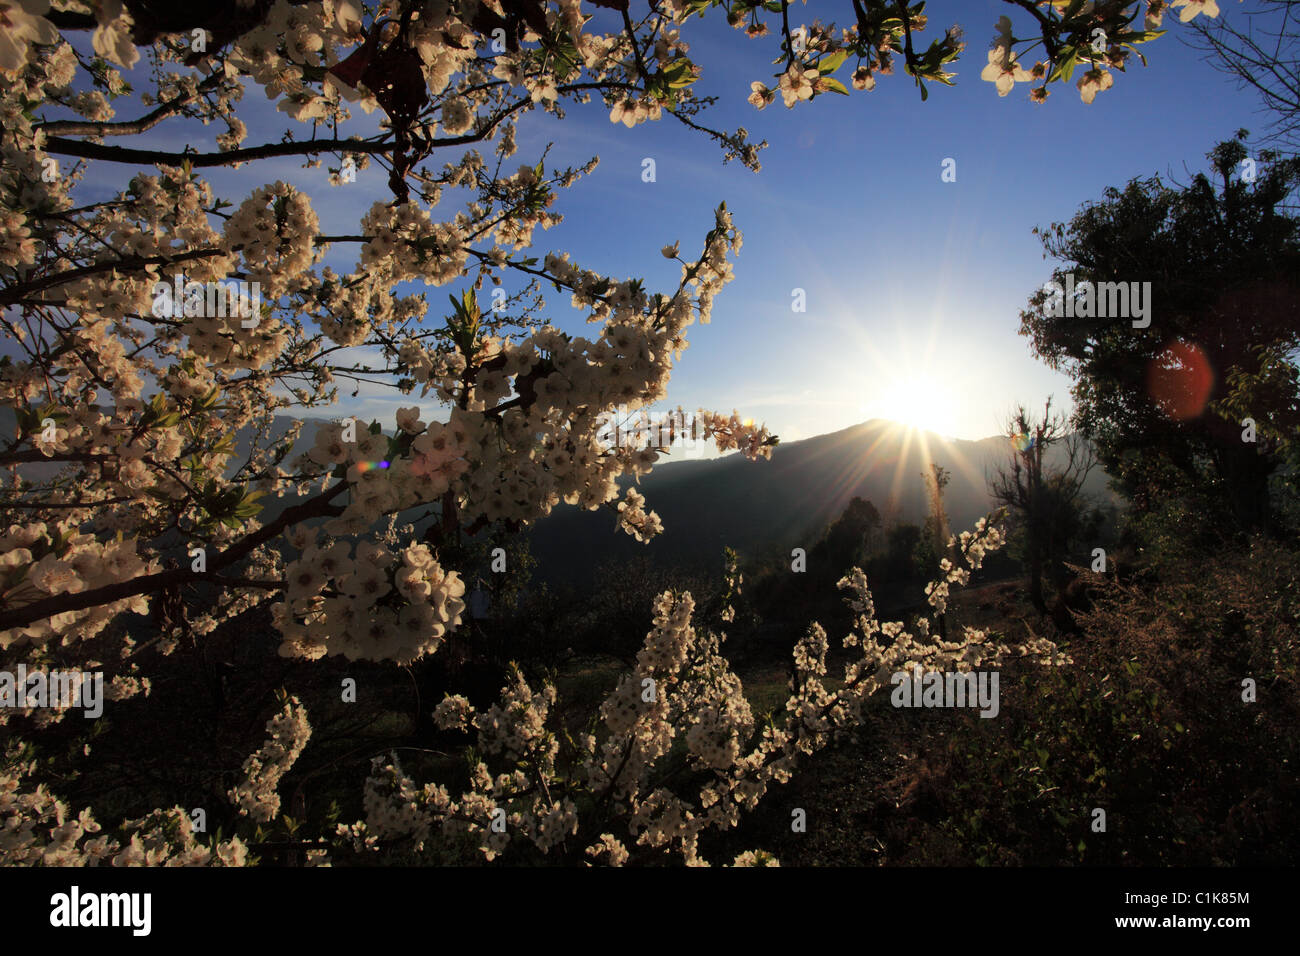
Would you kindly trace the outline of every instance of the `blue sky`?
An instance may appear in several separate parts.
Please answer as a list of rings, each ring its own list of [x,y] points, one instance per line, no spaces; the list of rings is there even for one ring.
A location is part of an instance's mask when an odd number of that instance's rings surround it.
[[[1018,401],[1038,408],[1049,394],[1068,407],[1068,380],[1037,362],[1018,331],[1019,310],[1052,270],[1031,228],[1066,219],[1106,187],[1156,173],[1184,180],[1205,166],[1204,152],[1240,127],[1263,129],[1256,102],[1177,38],[1186,29],[1167,15],[1168,34],[1145,47],[1151,66],[1136,63],[1087,106],[1072,85],[1054,84],[1047,104],[1032,105],[1024,83],[1003,98],[979,77],[998,17],[1012,9],[996,0],[935,0],[923,41],[955,18],[965,28],[967,49],[956,65],[956,87],[933,86],[927,103],[906,75],[882,76],[874,92],[822,96],[788,111],[778,101],[760,113],[746,102],[750,81],[774,76],[775,37],[750,41],[716,15],[692,20],[684,32],[704,73],[697,91],[721,99],[703,118],[713,128],[747,127],[752,141],[769,140],[760,174],[723,161],[714,143],[669,118],[630,129],[611,123],[601,104],[571,106],[563,122],[536,112],[523,119],[512,164],[535,163],[550,142],[549,168],[601,157],[600,167],[556,200],[566,222],[537,236],[531,256],[566,250],[584,267],[619,277],[642,276],[650,291],[674,289],[680,267],[661,257],[660,247],[680,240],[683,256],[697,254],[719,202],[725,200],[745,238],[732,281],[715,301],[712,325],[690,328],[690,345],[673,374],[669,404],[711,408],[757,418],[787,441],[836,430],[873,417],[900,419],[953,437],[976,438],[998,433],[1007,411]],[[372,202],[389,200],[383,170],[374,165],[349,186],[329,187],[324,169],[307,170],[289,159],[207,173],[218,193],[238,204],[255,186],[281,177],[309,193],[327,232],[352,232]],[[246,146],[273,139],[293,123],[253,90],[240,111],[252,132]],[[415,399],[367,386],[354,401],[341,386],[345,401],[333,414],[377,415],[392,425],[392,410]],[[208,148],[221,129],[188,123],[143,137],[149,144]],[[583,331],[583,316],[552,290],[547,315],[566,331]],[[87,185],[96,185],[121,187],[125,168],[99,164]],[[847,4],[793,6],[792,21],[810,22],[815,11],[843,15]],[[329,261],[340,270],[355,265],[355,246],[337,247]],[[440,315],[453,287],[428,289],[432,315]],[[657,181],[642,182],[642,160],[655,158]],[[434,214],[451,217],[458,209],[449,193]],[[956,160],[956,182],[941,181],[942,163]],[[792,312],[792,291],[806,294],[807,312]],[[134,114],[121,99],[119,120]]]
[[[699,91],[721,97],[711,125],[748,128],[752,140],[769,140],[760,174],[722,163],[710,144],[671,121],[626,129],[609,123],[598,107],[558,124],[536,124],[519,141],[525,149],[555,136],[557,158],[599,152],[603,161],[591,178],[564,197],[565,223],[544,236],[590,267],[619,274],[645,274],[652,288],[675,281],[675,264],[656,262],[660,245],[682,239],[682,250],[696,249],[723,199],[746,239],[731,282],[716,300],[712,325],[691,328],[691,344],[672,380],[672,401],[753,415],[787,440],[832,431],[872,417],[913,418],[954,437],[977,438],[1000,432],[1001,418],[1016,401],[1038,407],[1049,394],[1066,403],[1070,383],[1035,360],[1018,332],[1020,308],[1051,272],[1032,227],[1068,219],[1082,203],[1136,176],[1171,173],[1183,181],[1205,165],[1204,152],[1242,126],[1262,129],[1254,101],[1177,38],[1181,25],[1167,16],[1168,34],[1145,47],[1151,66],[1131,69],[1087,106],[1072,85],[1056,84],[1046,105],[1031,104],[1024,84],[1003,99],[979,77],[1002,2],[931,3],[932,25],[959,15],[968,42],[953,88],[934,87],[925,103],[907,76],[882,77],[873,92],[822,96],[788,111],[778,101],[760,113],[745,102],[750,81],[773,74],[770,41],[749,41],[719,20],[687,34],[705,71]],[[642,183],[639,164],[645,156],[656,157],[657,183]],[[807,313],[791,312],[793,288],[806,290]],[[957,182],[941,182],[943,159],[956,159]]]

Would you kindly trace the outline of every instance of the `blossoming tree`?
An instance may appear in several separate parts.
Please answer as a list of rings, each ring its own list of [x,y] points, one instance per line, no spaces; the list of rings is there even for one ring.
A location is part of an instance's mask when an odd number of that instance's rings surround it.
[[[0,650],[6,661],[93,666],[82,646],[99,635],[122,644],[110,700],[149,691],[143,652],[118,624],[127,614],[152,613],[162,653],[268,601],[285,657],[411,662],[436,652],[465,612],[463,580],[441,557],[447,541],[495,523],[522,528],[562,504],[614,510],[622,529],[646,541],[660,525],[635,489],[620,497],[618,478],[647,473],[667,447],[608,447],[601,430],[612,413],[662,401],[693,322],[707,322],[742,239],[724,205],[694,255],[663,249],[682,269],[677,288],[650,293],[639,279],[600,275],[557,251],[530,257],[536,230],[560,222],[555,200],[594,167],[507,166],[525,117],[600,101],[623,126],[671,118],[719,144],[723,156],[757,171],[761,142],[707,125],[683,25],[718,9],[749,37],[779,36],[778,73],[750,86],[755,107],[870,89],[899,62],[925,96],[963,49],[956,26],[921,51],[924,3],[850,0],[845,25],[796,23],[801,8],[783,0],[657,0],[638,13],[627,0],[324,0],[162,5],[118,0],[0,0],[0,154],[0,303],[6,347],[0,362],[0,395],[18,424],[0,459],[10,470],[0,557]],[[783,723],[758,729],[715,635],[693,629],[691,596],[663,594],[637,665],[601,708],[601,732],[562,743],[547,721],[556,693],[515,676],[498,705],[481,712],[456,695],[436,707],[439,725],[477,732],[480,762],[464,794],[413,782],[394,761],[377,765],[366,790],[367,820],[320,838],[362,850],[407,840],[417,851],[438,832],[469,832],[490,859],[513,840],[613,863],[670,847],[694,863],[702,830],[730,826],[796,763],[855,722],[864,701],[898,667],[967,668],[1014,653],[1058,660],[1051,645],[1008,648],[975,631],[948,642],[876,622],[861,571],[845,578],[860,625],[843,643],[861,650],[835,693],[823,686],[827,635],[815,624],[796,650],[797,675]],[[1156,31],[1167,3],[1011,2],[1023,28],[1002,17],[982,75],[1002,95],[1032,79],[1037,102],[1079,67],[1078,91],[1088,102]],[[201,845],[179,807],[89,837],[99,825],[26,780],[31,763],[11,752],[0,788],[0,855],[17,862],[244,863],[240,838]],[[275,415],[334,404],[339,379],[435,395],[446,411],[439,422],[403,407],[393,423],[346,420],[321,429],[307,454],[290,457],[300,429],[274,436]],[[324,233],[310,197],[294,184],[260,179],[259,164],[288,157],[329,168],[338,184],[375,164],[386,189],[350,234]],[[302,705],[287,698],[230,801],[254,821],[278,815],[277,783],[311,733]],[[776,438],[738,415],[699,415],[719,449],[768,456]],[[959,540],[966,568],[947,564],[929,599],[937,611],[1001,535],[987,525]],[[292,126],[251,145],[243,97],[263,93]],[[566,292],[594,332],[572,335],[545,319],[544,285]],[[681,742],[696,773],[693,797],[668,787],[662,766]],[[243,194],[219,198],[204,170],[241,168]],[[435,316],[417,287],[458,285],[449,315]],[[510,276],[532,283],[484,310],[477,294]],[[212,142],[176,150],[172,126],[218,128]],[[328,249],[355,247],[355,267],[343,274],[323,264]],[[136,92],[124,72],[148,57],[150,91]],[[1213,0],[1177,0],[1182,17],[1217,13]],[[417,509],[429,519],[424,531],[389,520]],[[38,729],[61,714],[17,708]],[[215,602],[192,601],[196,585],[216,590]],[[288,494],[296,502],[273,515],[266,503]],[[255,436],[245,455],[235,449],[238,430]],[[444,192],[469,201],[447,211]],[[1017,59],[1041,46],[1031,70]]]

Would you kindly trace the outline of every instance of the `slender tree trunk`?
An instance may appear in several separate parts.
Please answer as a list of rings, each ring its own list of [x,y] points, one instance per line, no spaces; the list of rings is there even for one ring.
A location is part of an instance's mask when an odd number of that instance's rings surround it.
[[[1029,551],[1030,577],[1030,598],[1033,605],[1040,615],[1047,613],[1047,607],[1043,593],[1043,564],[1040,552],[1036,543],[1031,543]]]

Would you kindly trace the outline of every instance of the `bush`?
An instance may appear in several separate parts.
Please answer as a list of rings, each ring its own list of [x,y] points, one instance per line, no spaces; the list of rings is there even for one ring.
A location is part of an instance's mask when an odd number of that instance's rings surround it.
[[[1294,729],[1300,720],[1300,580],[1300,554],[1261,539],[1251,545],[1208,560],[1185,577],[1109,585],[1092,611],[1080,616],[1085,636],[1066,646],[1076,664],[1067,671],[1026,671],[1006,696],[1005,718],[960,735],[926,765],[939,778],[938,791],[951,793],[937,829],[972,862],[1041,865],[1077,863],[1164,865],[1279,865],[1292,863],[1300,846],[1300,821],[1288,810],[1300,796],[1300,781],[1295,774],[1300,748]],[[1093,809],[1106,810],[1106,832],[1091,830]],[[1244,703],[1242,680],[1254,679],[1258,700]]]

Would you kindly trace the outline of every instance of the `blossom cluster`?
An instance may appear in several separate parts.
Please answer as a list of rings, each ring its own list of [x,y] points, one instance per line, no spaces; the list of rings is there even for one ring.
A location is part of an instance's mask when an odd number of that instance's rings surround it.
[[[287,565],[286,602],[273,606],[273,618],[284,637],[280,654],[311,659],[340,654],[350,660],[389,660],[406,664],[437,650],[449,632],[459,625],[465,607],[465,584],[456,572],[444,570],[426,545],[412,542],[396,555],[382,545],[362,539],[353,550],[347,542],[307,543],[301,556]]]
[[[1089,65],[1075,84],[1084,103],[1092,103],[1097,93],[1114,85],[1113,69],[1123,70],[1135,46],[1158,37],[1165,11],[1173,7],[1184,24],[1199,15],[1218,17],[1218,0],[1146,0],[1141,30],[1133,27],[1139,4],[1053,1],[1037,4],[1032,25],[1034,36],[1014,37],[1011,17],[1002,15],[996,25],[997,34],[980,77],[994,84],[999,96],[1007,96],[1017,82],[1037,82],[1030,99],[1038,103],[1046,102],[1051,82],[1068,80],[1077,63]],[[954,74],[944,68],[964,50],[960,28],[952,27],[926,51],[913,50],[914,37],[928,26],[927,14],[908,11],[903,19],[886,0],[866,0],[854,4],[856,22],[842,29],[819,21],[791,28],[788,10],[782,10],[783,68],[774,85],[764,80],[752,81],[749,102],[759,110],[771,105],[779,94],[787,109],[827,92],[848,93],[848,89],[833,75],[847,62],[851,86],[857,90],[874,90],[877,76],[893,74],[895,58],[904,57],[907,72],[921,83],[931,81],[951,85]],[[764,37],[770,32],[759,16],[766,8],[754,1],[732,4],[729,21],[752,37]],[[1028,70],[1019,61],[1013,44],[1045,48],[1045,57]]]
[[[963,531],[959,537],[951,537],[948,542],[949,552],[958,547],[962,556],[969,566],[964,568],[945,557],[940,560],[941,578],[928,584],[925,591],[928,603],[941,615],[945,613],[951,585],[966,586],[969,582],[970,572],[981,568],[985,553],[1003,546],[1006,537],[998,526],[989,524],[986,518],[980,518],[974,532]]]
[[[190,816],[180,807],[154,811],[142,818],[124,821],[118,829],[119,836],[106,835],[88,808],[75,814],[42,783],[30,785],[36,762],[21,758],[11,751],[0,773],[0,864],[7,866],[209,866],[244,866],[248,861],[247,848],[238,836],[206,846],[196,841]]]
[[[73,655],[125,613],[152,615],[164,654],[269,600],[283,655],[411,662],[437,651],[463,619],[465,584],[443,545],[493,523],[518,531],[564,505],[615,513],[618,526],[644,542],[662,529],[657,515],[625,480],[647,474],[665,449],[608,447],[601,434],[611,412],[662,402],[693,323],[708,323],[743,241],[724,203],[694,258],[663,248],[682,268],[676,286],[652,293],[636,278],[600,274],[559,249],[523,257],[562,218],[556,198],[596,168],[513,164],[520,118],[598,99],[623,127],[676,115],[754,170],[762,143],[705,125],[682,25],[710,5],[663,0],[633,26],[585,14],[579,0],[540,3],[537,19],[510,17],[512,40],[499,50],[480,25],[510,5],[436,0],[394,19],[392,5],[351,0],[275,0],[196,58],[191,34],[144,22],[149,4],[85,3],[95,58],[84,57],[51,21],[44,0],[0,0],[0,328],[7,344],[0,368],[0,403],[15,410],[19,429],[0,457],[11,473],[0,540],[0,652]],[[601,709],[603,728],[566,751],[546,727],[555,697],[516,678],[498,707],[479,713],[462,697],[439,705],[440,725],[478,731],[486,758],[517,757],[529,770],[475,764],[467,793],[415,787],[394,763],[383,764],[367,791],[368,822],[346,828],[346,839],[370,848],[375,834],[425,840],[440,827],[498,854],[520,835],[546,853],[576,845],[594,862],[625,863],[633,852],[673,847],[694,864],[704,828],[729,826],[803,755],[848,723],[879,669],[904,650],[937,665],[1003,651],[971,633],[952,646],[911,642],[874,624],[864,578],[848,576],[863,621],[857,677],[834,694],[821,685],[827,636],[815,625],[796,651],[798,678],[784,727],[758,729],[712,633],[694,629],[690,595],[662,596],[638,664]],[[889,14],[840,31],[815,21],[774,82],[755,83],[751,102],[796,105],[844,88],[833,74],[848,63],[854,89],[871,90],[926,20]],[[391,424],[322,427],[308,453],[291,458],[302,423],[284,432],[277,417],[336,403],[340,382],[391,386],[438,400],[440,422],[404,406]],[[256,166],[294,156],[317,166],[325,155],[370,176],[358,228],[327,234],[309,192]],[[176,812],[158,811],[117,842],[83,841],[88,822],[59,836],[56,858],[156,862],[203,857]],[[275,782],[307,741],[301,708],[287,706],[233,797],[257,819],[276,813]],[[263,308],[253,317],[155,312],[155,288],[175,283],[258,283]],[[14,854],[44,856],[44,824],[65,825],[65,811],[39,790],[5,806]],[[767,459],[776,438],[750,420],[704,411],[697,418],[720,451]],[[668,788],[662,766],[679,743],[710,783],[689,800]],[[987,74],[1001,93],[1020,80],[1010,26],[1000,23]],[[563,779],[606,802],[622,829],[578,819],[581,793],[555,786],[560,759],[573,762]],[[247,92],[264,94],[290,129],[251,129],[236,109]],[[149,692],[128,636],[110,700]],[[946,82],[959,35],[950,29],[912,75]],[[528,283],[509,314],[479,311],[477,294],[510,278]],[[1079,84],[1085,99],[1107,86],[1127,49],[1097,54]],[[433,525],[377,541],[377,524],[426,505]],[[586,335],[565,331],[537,289],[554,287],[586,324]],[[142,57],[134,37],[154,35],[146,89],[134,94],[125,74]],[[466,286],[444,322],[416,288]],[[220,196],[203,170],[223,166],[246,170],[236,195]],[[105,188],[101,165],[123,156],[150,170]],[[763,36],[759,2],[729,5],[734,25]],[[949,566],[929,594],[938,611],[967,572]],[[1073,13],[1078,29],[1116,15],[1111,4],[1082,3]],[[987,528],[961,543],[971,567],[997,539]],[[1183,19],[1218,13],[1213,0],[1176,0]],[[212,145],[190,145],[180,123],[213,128]],[[325,266],[327,252],[354,243],[354,266]],[[265,495],[299,502],[262,523]],[[212,851],[214,861],[242,862],[238,841]],[[366,187],[340,170],[329,181],[360,193]],[[1168,4],[1147,0],[1148,30]],[[114,153],[127,135],[140,152]]]
[[[645,499],[635,488],[628,487],[624,500],[618,503],[620,527],[637,540],[646,543],[662,530],[662,524],[657,514],[652,511],[647,513],[644,509]]]
[[[238,836],[206,845],[197,841],[191,814],[180,807],[155,810],[138,819],[125,820],[110,834],[105,834],[89,808],[75,814],[42,783],[31,785],[37,764],[24,756],[18,741],[13,741],[0,768],[0,865],[94,866],[106,863],[116,866],[244,866],[250,862],[248,848]],[[280,800],[276,788],[302,752],[312,731],[299,701],[291,696],[267,724],[268,740],[244,762],[244,779],[228,793],[240,813],[262,823],[279,816]],[[311,863],[323,862],[324,850],[312,851]]]
[[[687,865],[707,865],[697,845],[705,830],[731,828],[805,758],[858,726],[867,702],[898,670],[968,670],[994,666],[1016,655],[1054,667],[1070,660],[1045,638],[1010,646],[968,627],[952,642],[932,637],[925,618],[910,633],[901,622],[878,623],[864,573],[854,567],[840,583],[857,620],[841,644],[851,652],[837,690],[827,687],[829,638],[815,621],[794,649],[790,697],[777,717],[759,728],[739,680],[720,651],[726,634],[696,629],[691,594],[664,592],[655,601],[652,626],[633,666],[598,709],[599,726],[574,738],[551,727],[558,696],[549,682],[536,691],[516,667],[498,702],[479,712],[466,698],[450,694],[435,708],[434,719],[444,729],[478,733],[468,788],[456,797],[440,783],[417,784],[394,757],[375,759],[364,792],[365,820],[339,825],[331,838],[336,850],[367,854],[398,845],[419,856],[441,842],[469,841],[489,861],[521,841],[548,855],[578,851],[587,862],[620,865],[650,854],[677,853]],[[89,810],[70,820],[67,809],[41,785],[28,792],[22,782],[33,768],[11,759],[0,784],[0,855],[6,862],[237,865],[247,862],[247,849],[236,839],[208,848],[195,843],[188,817],[178,808],[122,824],[123,840],[102,836]],[[304,709],[294,697],[267,723],[268,740],[244,763],[246,778],[229,793],[241,813],[265,822],[279,815],[277,787],[311,736]],[[1000,529],[983,522],[961,538],[962,569],[950,568],[941,582],[961,586],[1003,539]],[[682,749],[695,781],[675,788],[669,782],[679,776],[674,753]],[[758,850],[738,855],[732,865],[776,865],[776,860]],[[729,593],[739,591],[739,572],[729,563]],[[312,863],[325,861],[324,845],[312,852]]]
[[[103,542],[91,534],[79,532],[71,521],[54,523],[36,522],[12,526],[0,536],[0,595],[7,601],[32,601],[114,584],[157,569],[157,561],[147,562],[139,555],[136,538],[124,538]],[[65,634],[74,633],[83,640],[97,635],[124,611],[144,612],[148,605],[142,597],[136,596],[81,610],[65,610],[25,626],[0,632],[0,650],[29,646],[37,649]]]
[[[225,128],[215,139],[233,166],[257,161],[236,108],[247,89],[261,89],[288,120],[346,129],[352,109],[385,114],[382,155],[411,180],[390,203],[369,198],[356,235],[326,236],[308,193],[282,179],[252,187],[232,203],[218,197],[183,152],[168,154],[109,198],[81,193],[85,167],[52,150],[44,104],[83,118],[59,135],[103,140],[128,88],[120,69],[138,61],[131,12],[120,2],[95,5],[93,45],[102,62],[89,70],[37,4],[5,4],[11,24],[0,59],[10,81],[0,93],[1,266],[5,291],[25,320],[2,322],[21,349],[0,371],[0,399],[25,413],[20,446],[77,469],[76,489],[30,480],[21,493],[39,520],[65,519],[105,546],[120,530],[143,562],[137,577],[158,567],[154,533],[172,526],[211,553],[231,550],[251,569],[284,573],[270,540],[243,547],[258,531],[259,496],[303,492],[322,478],[348,483],[342,511],[321,501],[332,535],[362,535],[402,508],[431,504],[449,534],[489,522],[523,528],[562,504],[617,512],[619,526],[643,541],[661,530],[657,516],[619,480],[648,473],[663,450],[604,447],[599,426],[613,408],[640,409],[662,400],[691,323],[710,321],[714,298],[730,279],[742,239],[723,205],[696,261],[684,261],[677,289],[651,295],[637,279],[602,275],[556,250],[525,260],[517,255],[561,219],[554,194],[596,167],[548,171],[543,163],[508,166],[519,117],[533,110],[560,115],[565,104],[600,95],[615,122],[631,125],[702,108],[692,89],[700,73],[680,28],[701,6],[664,2],[630,31],[620,24],[603,33],[577,0],[543,4],[540,15],[571,52],[558,57],[536,20],[518,26],[518,43],[495,45],[477,25],[482,4],[424,4],[401,28],[374,5],[351,0],[275,1],[259,20],[194,60],[188,33],[160,36],[154,90],[139,95],[159,124],[183,116]],[[271,437],[277,411],[331,403],[340,375],[420,389],[449,407],[441,423],[398,422],[395,439],[371,432],[347,450],[291,471],[279,466],[293,440]],[[755,85],[756,99],[795,105],[837,88],[836,71],[849,63],[854,87],[869,90],[903,50],[904,24],[870,17],[842,30],[815,21],[804,30],[773,87]],[[477,288],[511,274],[554,284],[595,329],[583,337],[536,316],[465,315],[437,329],[422,295],[396,293],[402,283],[444,286],[475,275]],[[152,314],[152,289],[180,276],[191,283],[258,282],[265,306],[250,324],[237,317]],[[435,647],[457,616],[416,597],[386,603],[385,638],[370,643],[407,657]],[[150,610],[153,593],[146,587],[132,597],[50,615],[28,611],[0,640],[58,639],[126,610]],[[277,613],[289,646],[317,652],[320,642],[303,632],[356,614],[356,603],[327,589],[296,596]],[[738,413],[698,416],[719,449],[766,458],[775,439]],[[374,139],[339,139],[326,150],[288,135],[271,152],[335,153],[361,171],[376,154]],[[29,586],[5,597],[15,612],[74,591],[84,603],[120,579],[83,578],[52,592]],[[201,635],[269,595],[245,589],[215,610],[195,608],[188,624]],[[367,68],[379,49],[390,63],[409,64],[423,89],[385,88]],[[1018,44],[1008,21],[1000,21],[991,63],[1001,90]],[[323,266],[325,252],[339,242],[359,242],[355,267],[344,274]],[[745,133],[708,130],[730,155],[758,166]],[[455,588],[408,569],[401,586],[456,598]],[[765,35],[758,4],[739,4],[731,20],[753,36]],[[1084,4],[1061,21],[1109,23],[1108,5]],[[237,461],[231,435],[242,428],[258,436],[245,461]],[[335,359],[354,347],[384,356],[376,368]],[[934,80],[959,45],[952,31],[938,43]],[[1174,3],[1184,19],[1218,12],[1210,1]],[[469,193],[465,208],[445,214],[437,208],[451,192]],[[1167,5],[1150,0],[1148,28]],[[428,108],[405,112],[398,93]],[[441,167],[420,160],[456,150]],[[909,29],[923,31],[926,17],[914,13]],[[426,633],[393,641],[397,628]],[[473,147],[492,143],[496,162]]]
[[[306,716],[306,711],[296,697],[290,697],[278,713],[269,720],[266,726],[268,737],[261,747],[247,758],[243,766],[244,779],[228,792],[231,801],[237,805],[241,816],[246,815],[259,822],[267,822],[279,814],[280,800],[277,788],[281,779],[297,760],[311,735],[311,729]]]
[[[563,850],[567,834],[576,835],[588,862],[622,866],[638,854],[673,852],[690,865],[706,865],[697,844],[704,830],[730,828],[776,784],[787,781],[799,761],[855,728],[869,699],[899,670],[972,670],[1020,656],[1053,667],[1070,662],[1050,640],[1038,638],[1013,646],[969,627],[953,641],[932,637],[926,618],[910,633],[901,622],[878,623],[864,573],[855,567],[840,582],[856,615],[855,630],[843,639],[844,649],[855,649],[836,691],[826,686],[829,640],[824,628],[814,622],[794,650],[792,687],[782,717],[759,729],[739,680],[720,651],[725,635],[695,629],[691,595],[665,592],[655,601],[653,623],[632,670],[625,674],[599,709],[600,728],[561,745],[561,735],[547,727],[557,699],[550,683],[537,692],[516,669],[499,702],[478,713],[464,697],[448,696],[434,711],[440,727],[479,731],[470,788],[457,799],[442,785],[417,785],[394,759],[377,759],[366,788],[366,819],[338,829],[339,845],[357,852],[374,852],[378,839],[405,840],[413,852],[421,853],[435,836],[475,838],[484,859],[495,859],[517,839],[548,853]],[[986,553],[1002,545],[1001,530],[982,521],[975,531],[962,535],[962,573],[946,573],[943,587],[966,584]],[[672,756],[680,742],[690,767],[704,778],[687,793],[667,785],[677,774]],[[776,865],[770,856],[755,851],[738,856],[734,865]],[[578,816],[577,806],[603,808],[604,812]],[[486,761],[502,763],[497,774]]]

